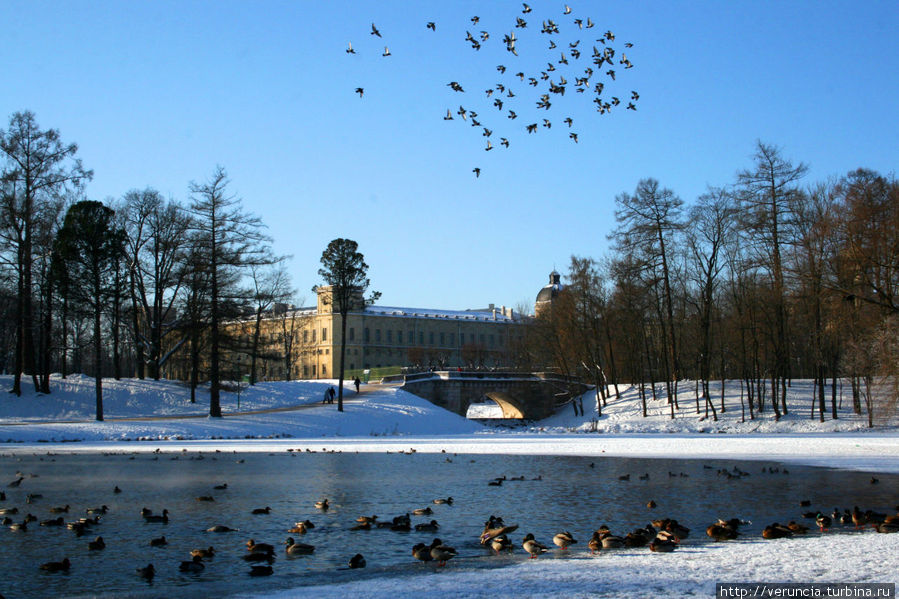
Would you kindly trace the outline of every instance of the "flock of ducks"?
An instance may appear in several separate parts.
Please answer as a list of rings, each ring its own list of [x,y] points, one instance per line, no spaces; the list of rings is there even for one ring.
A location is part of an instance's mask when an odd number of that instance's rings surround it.
[[[615,549],[648,547],[651,552],[673,552],[690,535],[690,529],[671,518],[656,518],[646,525],[618,536],[605,524],[593,531],[585,547],[592,554]],[[107,544],[102,537],[93,534],[110,510],[107,504],[83,510],[84,516],[76,518],[67,516],[76,511],[70,504],[48,508],[47,513],[57,516],[41,520],[29,512],[19,521],[20,509],[14,506],[0,506],[1,524],[16,532],[26,532],[33,523],[45,527],[66,527],[80,537],[90,533],[94,538],[86,544],[89,552],[105,551]],[[835,508],[829,515],[819,510],[801,511],[801,517],[812,521],[822,534],[836,526],[854,526],[856,531],[870,527],[880,533],[899,532],[899,505],[896,514],[890,515],[854,506],[851,510]],[[453,506],[455,502],[451,496],[432,499],[431,504],[384,520],[375,515],[358,516],[350,530],[357,531],[384,529],[400,532],[438,533],[441,527],[436,518],[413,524],[412,516],[429,517],[440,510],[434,506]],[[314,555],[316,546],[296,541],[295,536],[287,536],[280,551],[275,545],[251,538],[246,541],[243,559],[250,567],[249,576],[271,576],[274,571],[272,565],[278,552],[291,557]],[[501,517],[490,515],[477,541],[494,554],[512,553],[517,545],[510,536],[520,527],[516,524],[507,525]],[[416,542],[410,550],[415,560],[443,567],[460,553],[436,536],[430,544]],[[717,520],[706,528],[707,537],[715,541],[732,541],[743,535],[741,528],[751,523],[735,518]],[[207,563],[215,559],[216,551],[212,545],[204,548],[193,548],[177,568],[182,573],[198,573],[204,571]],[[775,522],[765,526],[761,534],[764,539],[779,539],[808,534],[810,527],[792,520],[785,525]],[[541,542],[529,531],[518,544],[532,560],[550,551],[550,546]],[[144,506],[138,514],[146,524],[166,525],[172,520],[168,508],[158,513]],[[567,530],[556,533],[551,540],[561,553],[569,551],[580,542]],[[70,572],[73,562],[66,556],[61,560],[42,563],[38,568],[45,572]],[[295,522],[287,531],[291,535],[305,535],[316,527],[309,519]],[[154,563],[135,568],[135,576],[151,582],[158,573]],[[366,568],[366,558],[357,552],[345,563],[348,569]],[[325,498],[313,503],[322,514],[332,508],[329,499]],[[210,533],[238,532],[227,525],[215,525],[206,530]],[[149,539],[149,546],[160,547],[169,545],[165,535]],[[488,485],[499,486],[506,480],[526,480],[523,476],[508,479],[504,476],[490,480]],[[733,471],[719,470],[718,475],[744,476],[749,474],[734,467]],[[270,515],[272,508],[268,506],[249,510],[252,515]],[[17,478],[7,485],[17,489],[26,477],[17,472]],[[43,498],[39,493],[29,493],[25,502],[31,504]],[[210,496],[197,496],[196,501],[216,501]],[[649,510],[659,506],[653,499],[645,504]],[[798,503],[803,509],[811,506],[810,499]],[[215,485],[216,490],[227,490],[227,484]],[[0,491],[0,501],[6,501],[6,494]],[[669,472],[669,476],[679,477],[683,474]],[[618,480],[630,480],[628,474]],[[637,478],[649,479],[648,473]]]
[[[625,95],[612,95],[611,87],[622,72],[631,69],[634,65],[625,52],[613,47],[617,35],[610,30],[590,35],[595,25],[592,19],[575,16],[566,4],[561,12],[566,22],[561,23],[552,18],[543,19],[539,26],[530,15],[532,8],[524,2],[521,12],[496,43],[508,53],[509,60],[495,67],[499,81],[456,109],[447,108],[442,120],[466,122],[484,137],[485,151],[490,151],[499,146],[509,149],[511,133],[502,133],[491,139],[494,132],[507,125],[530,135],[552,127],[554,121],[547,116],[554,103],[560,104],[567,91],[572,95],[589,99],[598,114],[610,114],[616,107],[636,111],[640,93],[631,91]],[[473,29],[465,32],[464,42],[477,53],[493,39],[499,39],[486,29],[480,29],[480,17],[474,16],[469,19]],[[536,63],[525,65],[518,51],[535,42],[517,37],[530,30],[539,32],[547,45],[546,50],[536,55]],[[575,120],[569,115],[559,120],[565,125],[568,138],[577,144],[579,138],[578,133],[571,130]],[[524,125],[516,125],[515,121],[528,110],[541,116],[535,120],[532,115]],[[454,93],[466,93],[463,84],[454,80],[445,84]],[[383,40],[381,30],[372,22],[369,34]],[[350,41],[345,51],[349,55],[356,55],[357,51]],[[437,31],[436,22],[428,21],[424,27],[433,32]],[[387,58],[393,55],[386,44],[380,56]],[[364,87],[360,86],[353,91],[361,98],[365,95]],[[475,166],[471,171],[479,178],[481,168]],[[624,43],[625,49],[630,49],[634,44]],[[593,40],[581,39],[588,34]]]

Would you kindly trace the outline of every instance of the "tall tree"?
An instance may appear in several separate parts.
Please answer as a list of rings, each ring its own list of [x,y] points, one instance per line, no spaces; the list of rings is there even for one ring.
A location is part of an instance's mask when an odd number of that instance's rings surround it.
[[[660,188],[658,180],[647,178],[639,182],[634,194],[623,193],[616,197],[617,208],[615,214],[618,226],[612,236],[616,243],[616,249],[621,253],[641,256],[648,275],[655,281],[661,281],[661,299],[664,306],[664,318],[660,319],[665,332],[668,348],[664,362],[673,367],[666,383],[669,389],[669,397],[677,408],[677,384],[681,371],[674,314],[674,295],[672,287],[672,268],[670,246],[674,244],[674,237],[683,230],[682,213],[683,201],[668,188]]]
[[[115,269],[121,258],[124,239],[124,230],[114,228],[113,211],[99,202],[91,201],[82,201],[73,205],[67,213],[62,227],[58,233],[55,254],[64,266],[71,279],[81,284],[69,286],[69,291],[81,302],[89,307],[93,316],[94,369],[96,400],[96,420],[103,421],[102,384],[102,368],[103,348],[101,326],[102,315],[106,308],[114,282]]]
[[[270,238],[263,233],[264,226],[259,218],[244,212],[241,200],[227,190],[229,180],[224,168],[219,166],[205,183],[200,184],[193,182],[189,186],[192,199],[188,212],[192,217],[193,241],[199,253],[199,262],[206,271],[209,283],[208,292],[209,320],[208,326],[209,344],[210,417],[222,417],[220,406],[222,319],[229,316],[229,310],[246,299],[246,293],[238,286],[245,269],[255,264],[264,264],[268,259]]]
[[[699,332],[699,373],[707,409],[711,406],[713,417],[718,420],[711,402],[709,387],[712,357],[712,340],[711,331],[713,312],[716,303],[720,274],[726,264],[721,251],[731,234],[735,209],[731,196],[721,189],[710,189],[708,193],[701,196],[690,211],[689,221],[692,225],[687,232],[690,262],[689,272],[697,290],[696,298],[694,304],[698,316]]]
[[[340,314],[341,322],[341,331],[338,396],[338,411],[343,411],[343,386],[345,367],[347,317],[351,309],[362,309],[367,305],[373,304],[380,296],[380,292],[372,292],[368,298],[363,297],[370,284],[367,274],[368,266],[364,260],[364,255],[358,251],[358,244],[352,240],[339,238],[331,241],[322,254],[319,274],[330,287],[325,300],[331,302],[332,309]],[[312,291],[318,292],[317,285]]]
[[[50,214],[58,214],[58,202],[67,192],[76,193],[85,182],[92,178],[92,171],[84,169],[79,158],[74,157],[78,148],[76,144],[63,144],[57,129],[41,130],[32,111],[15,112],[10,119],[8,130],[0,130],[0,158],[4,159],[0,172],[4,190],[0,216],[3,241],[14,255],[17,283],[16,336],[13,393],[21,395],[21,376],[22,372],[32,375],[36,389],[40,387],[37,378],[34,332],[37,328],[34,313],[33,296],[34,288],[33,273],[35,238],[47,207],[51,205]]]
[[[257,362],[260,357],[275,359],[282,359],[280,352],[273,354],[271,348],[267,348],[267,353],[263,357],[260,343],[263,315],[277,304],[285,303],[293,294],[294,290],[291,288],[290,277],[284,266],[285,257],[276,257],[272,256],[270,265],[254,265],[251,269],[252,297],[254,316],[251,344],[249,350],[251,359],[249,384],[254,386],[257,381]]]
[[[174,307],[179,290],[188,272],[188,231],[191,221],[176,201],[163,199],[157,190],[148,188],[140,191],[133,190],[126,193],[123,199],[122,211],[128,236],[126,250],[132,308],[132,334],[135,347],[138,378],[145,377],[145,364],[149,366],[151,378],[160,379],[163,362],[163,344],[166,336],[174,330],[176,324]]]
[[[784,249],[790,241],[791,231],[795,223],[795,213],[802,194],[797,185],[807,171],[807,166],[801,163],[795,166],[781,155],[780,149],[758,141],[754,168],[741,171],[738,175],[739,194],[746,230],[752,234],[757,257],[770,276],[773,319],[772,335],[773,345],[773,362],[770,366],[772,381],[773,404],[776,417],[787,413],[786,388],[790,372],[784,256]],[[777,405],[778,387],[781,404],[780,410]]]

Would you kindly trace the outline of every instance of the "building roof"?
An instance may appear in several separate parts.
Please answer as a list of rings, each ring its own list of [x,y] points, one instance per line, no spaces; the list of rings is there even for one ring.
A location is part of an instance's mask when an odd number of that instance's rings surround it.
[[[556,297],[563,288],[563,286],[560,281],[561,275],[554,270],[549,276],[549,284],[545,285],[538,293],[536,299],[536,303],[551,302],[554,297]]]

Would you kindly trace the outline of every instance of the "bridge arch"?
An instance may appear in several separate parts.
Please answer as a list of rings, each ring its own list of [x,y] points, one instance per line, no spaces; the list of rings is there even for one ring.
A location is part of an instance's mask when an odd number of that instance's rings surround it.
[[[486,392],[485,396],[497,404],[502,410],[503,418],[508,419],[525,419],[525,412],[523,406],[513,397],[507,393],[499,391]]]

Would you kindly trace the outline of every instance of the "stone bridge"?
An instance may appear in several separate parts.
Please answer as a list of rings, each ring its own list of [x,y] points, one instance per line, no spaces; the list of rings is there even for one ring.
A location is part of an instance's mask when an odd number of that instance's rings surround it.
[[[580,381],[549,373],[486,372],[480,371],[437,371],[390,377],[381,381],[400,383],[402,389],[465,417],[470,404],[483,402],[486,398],[492,400],[502,408],[503,418],[540,419],[548,416],[572,398],[585,392],[589,387]]]

